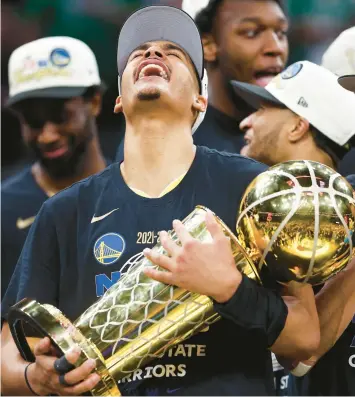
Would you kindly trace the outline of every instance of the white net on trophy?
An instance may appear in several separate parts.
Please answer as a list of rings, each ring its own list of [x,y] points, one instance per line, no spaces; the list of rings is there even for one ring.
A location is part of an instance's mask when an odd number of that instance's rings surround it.
[[[322,283],[345,267],[351,258],[354,249],[352,239],[354,231],[355,213],[354,191],[349,183],[339,174],[332,169],[320,163],[300,160],[287,162],[274,166],[257,177],[249,186],[243,198],[237,223],[238,238],[263,278],[263,271],[271,272],[273,278],[281,282],[293,280],[310,283],[314,285]]]
[[[198,331],[202,325],[207,326],[218,317],[213,311],[212,301],[206,297],[191,293],[185,290],[150,279],[143,273],[143,269],[149,266],[156,267],[140,253],[131,258],[122,269],[123,273],[118,283],[114,284],[105,294],[105,295],[80,316],[75,325],[84,334],[88,334],[89,327],[91,334],[95,333],[99,338],[95,337],[97,348],[107,357],[119,351],[121,357],[127,357],[126,361],[122,358],[121,365],[121,373],[127,374],[141,367],[147,359],[161,357],[171,345],[178,342],[186,336]],[[204,224],[205,211],[197,211],[185,222],[193,237],[206,241],[211,237]],[[166,254],[164,249],[159,243],[154,249],[162,253]],[[134,353],[137,360],[127,360]],[[172,232],[171,237],[177,242],[177,236]],[[206,305],[211,309],[206,311]]]

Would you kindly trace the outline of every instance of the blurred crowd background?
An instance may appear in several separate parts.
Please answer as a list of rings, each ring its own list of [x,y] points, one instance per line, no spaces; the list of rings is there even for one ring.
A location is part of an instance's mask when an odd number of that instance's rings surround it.
[[[12,51],[19,46],[41,37],[60,35],[69,36],[82,40],[91,47],[97,58],[101,75],[107,87],[102,112],[98,120],[102,148],[105,156],[113,161],[120,138],[115,131],[118,116],[113,114],[113,106],[117,93],[116,47],[119,31],[126,17],[138,7],[154,4],[164,4],[181,7],[182,0],[32,0],[2,0],[1,25],[2,44],[1,49],[1,92],[2,146],[1,151],[2,181],[31,160],[22,143],[19,121],[3,107],[8,94],[7,73],[8,61]],[[331,42],[345,29],[355,25],[355,0],[285,0],[291,25],[289,33],[290,51],[289,64],[304,59],[319,63],[322,55]]]

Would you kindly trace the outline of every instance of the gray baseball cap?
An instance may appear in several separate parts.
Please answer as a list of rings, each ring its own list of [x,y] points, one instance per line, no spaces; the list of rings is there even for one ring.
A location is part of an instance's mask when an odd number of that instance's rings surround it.
[[[185,12],[180,9],[169,6],[149,6],[140,9],[132,14],[126,21],[120,32],[118,43],[117,63],[119,76],[122,76],[130,54],[137,48],[145,43],[155,41],[169,41],[181,47],[189,56],[196,69],[198,75],[202,81],[204,73],[203,48],[200,35],[197,27],[193,19]]]

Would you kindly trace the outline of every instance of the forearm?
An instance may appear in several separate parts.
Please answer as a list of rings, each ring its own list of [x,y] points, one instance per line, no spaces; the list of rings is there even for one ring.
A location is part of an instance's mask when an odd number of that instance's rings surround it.
[[[26,383],[24,375],[25,369],[28,364],[21,356],[13,340],[7,323],[5,323],[2,330],[2,348],[1,370],[2,374],[1,379],[2,395],[32,395]]]
[[[316,303],[320,324],[321,338],[319,347],[314,355],[314,359],[316,360],[323,356],[327,351],[331,349],[350,323],[355,313],[355,258],[351,263],[348,268],[330,280],[316,296]]]
[[[303,296],[293,297],[289,296],[283,298],[288,308],[288,314],[285,326],[277,339],[271,349],[276,355],[293,361],[307,359],[318,348],[320,338],[319,325],[314,296],[311,288],[308,288],[303,291]]]
[[[306,358],[295,361],[286,359],[278,355],[278,359],[283,366],[291,370],[294,375],[298,376],[302,376],[308,372],[325,353],[331,349],[349,324],[355,313],[355,258],[348,267],[348,268],[330,280],[316,296],[316,307],[319,319],[320,329],[320,342],[318,347],[313,354]]]

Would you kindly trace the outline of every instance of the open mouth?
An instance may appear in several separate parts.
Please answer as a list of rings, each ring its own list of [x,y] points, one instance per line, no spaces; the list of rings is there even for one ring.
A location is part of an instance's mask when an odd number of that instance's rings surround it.
[[[271,80],[283,70],[281,67],[271,67],[273,68],[264,69],[259,71],[254,74],[255,84],[259,86],[264,87],[269,84]]]
[[[138,68],[136,74],[136,82],[142,79],[150,77],[157,77],[162,78],[167,81],[171,80],[170,79],[170,75],[171,75],[169,68],[162,62],[157,60],[147,60],[141,63]]]

